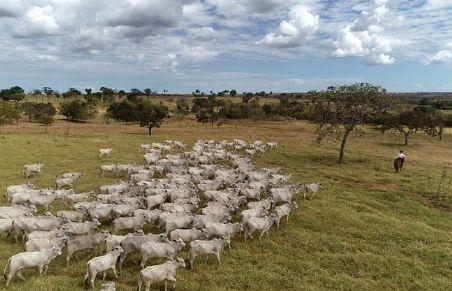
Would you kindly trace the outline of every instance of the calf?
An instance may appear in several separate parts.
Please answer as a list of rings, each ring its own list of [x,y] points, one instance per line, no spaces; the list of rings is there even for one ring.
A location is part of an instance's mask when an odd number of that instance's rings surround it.
[[[220,252],[224,249],[225,245],[229,243],[229,241],[222,239],[215,238],[209,241],[205,241],[197,240],[190,243],[190,248],[188,254],[188,258],[190,262],[190,268],[193,269],[195,257],[201,255],[207,256],[210,255],[215,255],[219,263],[221,263]]]
[[[107,271],[112,270],[116,279],[117,279],[116,264],[118,257],[122,254],[124,250],[118,246],[110,252],[105,255],[94,258],[88,261],[87,266],[87,272],[85,276],[85,283],[87,286],[88,282],[93,290],[94,286],[95,279],[98,273],[103,273],[103,280],[105,280],[106,274]]]
[[[42,251],[20,253],[13,256],[9,259],[7,264],[4,270],[4,275],[6,279],[6,286],[8,287],[12,279],[16,273],[23,280],[25,280],[23,276],[22,269],[27,268],[31,268],[38,267],[40,275],[44,274],[48,271],[48,266],[53,259],[61,255],[61,250],[57,247],[53,247]]]
[[[167,290],[167,283],[172,281],[173,285],[173,289],[175,289],[176,280],[175,278],[176,272],[178,268],[185,268],[185,261],[181,258],[177,258],[176,262],[167,262],[160,265],[150,266],[144,269],[140,272],[138,286],[138,291],[142,291],[142,285],[145,284],[145,291],[149,291],[152,284],[165,281],[165,291]]]

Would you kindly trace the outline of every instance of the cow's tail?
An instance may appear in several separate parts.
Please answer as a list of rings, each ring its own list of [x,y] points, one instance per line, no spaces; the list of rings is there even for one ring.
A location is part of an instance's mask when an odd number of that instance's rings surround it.
[[[11,261],[11,257],[10,260],[9,258],[6,267],[5,265],[4,274],[4,278],[7,279],[7,275],[6,275],[8,270],[10,266]]]
[[[87,272],[85,276],[85,285],[88,285],[89,274],[89,270],[90,264],[88,261],[87,266]]]
[[[138,286],[137,291],[141,291],[143,282],[142,281],[141,271],[139,275]]]

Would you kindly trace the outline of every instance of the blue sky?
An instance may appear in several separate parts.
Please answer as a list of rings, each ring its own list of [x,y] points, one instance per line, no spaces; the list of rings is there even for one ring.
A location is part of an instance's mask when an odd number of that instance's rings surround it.
[[[351,0],[347,1],[319,0],[0,0],[0,88],[20,85],[29,90],[46,86],[62,91],[70,87],[98,89],[101,85],[120,89],[149,88],[161,91],[166,89],[172,92],[191,92],[198,88],[204,91],[230,89],[249,91],[300,92],[334,85],[358,82],[370,82],[394,91],[452,91],[452,0],[379,0],[371,1]]]

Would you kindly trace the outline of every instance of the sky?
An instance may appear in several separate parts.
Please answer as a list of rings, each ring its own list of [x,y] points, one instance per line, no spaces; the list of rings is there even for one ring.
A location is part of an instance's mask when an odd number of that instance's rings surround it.
[[[235,89],[240,92],[247,91],[299,92],[324,89],[329,86],[363,82],[368,82],[396,92],[452,91],[452,0],[258,0],[0,0],[0,89],[18,85],[30,90],[47,86],[65,92],[69,87],[98,89],[102,86],[120,89],[145,88],[176,93],[188,93],[198,89],[205,92]]]

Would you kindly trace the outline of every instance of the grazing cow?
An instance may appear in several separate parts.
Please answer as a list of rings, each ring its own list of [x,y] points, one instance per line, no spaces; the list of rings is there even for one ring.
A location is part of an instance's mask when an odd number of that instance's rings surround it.
[[[30,252],[20,253],[13,256],[9,258],[8,262],[4,270],[4,275],[6,279],[6,286],[8,287],[12,279],[16,273],[23,280],[25,280],[21,269],[27,268],[31,268],[38,267],[40,275],[44,274],[48,271],[48,266],[54,258],[61,255],[61,250],[57,247],[53,247],[48,249],[40,251],[34,252]]]
[[[124,251],[120,246],[116,247],[110,252],[105,255],[94,258],[88,261],[87,266],[87,272],[85,276],[85,284],[88,285],[88,281],[92,290],[94,286],[95,279],[98,273],[103,273],[103,280],[105,280],[106,272],[111,270],[117,280],[116,263],[118,258]]]
[[[143,269],[146,265],[147,261],[151,258],[164,258],[170,261],[174,259],[181,249],[185,247],[185,244],[182,239],[178,239],[178,240],[165,243],[148,242],[141,245],[141,263],[140,265]]]
[[[188,254],[188,259],[190,262],[190,269],[193,269],[194,263],[195,258],[200,255],[208,256],[209,255],[215,255],[219,263],[221,264],[220,252],[223,250],[226,245],[230,243],[228,240],[215,238],[209,241],[205,241],[197,240],[190,243],[190,248]]]
[[[167,291],[167,283],[169,282],[173,283],[173,289],[175,289],[176,280],[175,278],[176,272],[178,268],[185,268],[185,261],[181,258],[177,258],[176,262],[167,262],[163,264],[159,265],[150,266],[144,269],[140,272],[138,286],[138,291],[142,291],[142,285],[145,284],[145,291],[150,291],[150,287],[152,283],[153,284],[160,282],[165,282],[165,291]]]
[[[100,149],[99,152],[99,156],[98,154],[99,159],[106,158],[111,156],[114,150],[113,148],[107,148],[103,149]]]
[[[23,168],[22,173],[27,180],[29,177],[41,174],[41,171],[44,166],[44,164],[42,163],[39,163],[35,164],[25,165]]]

